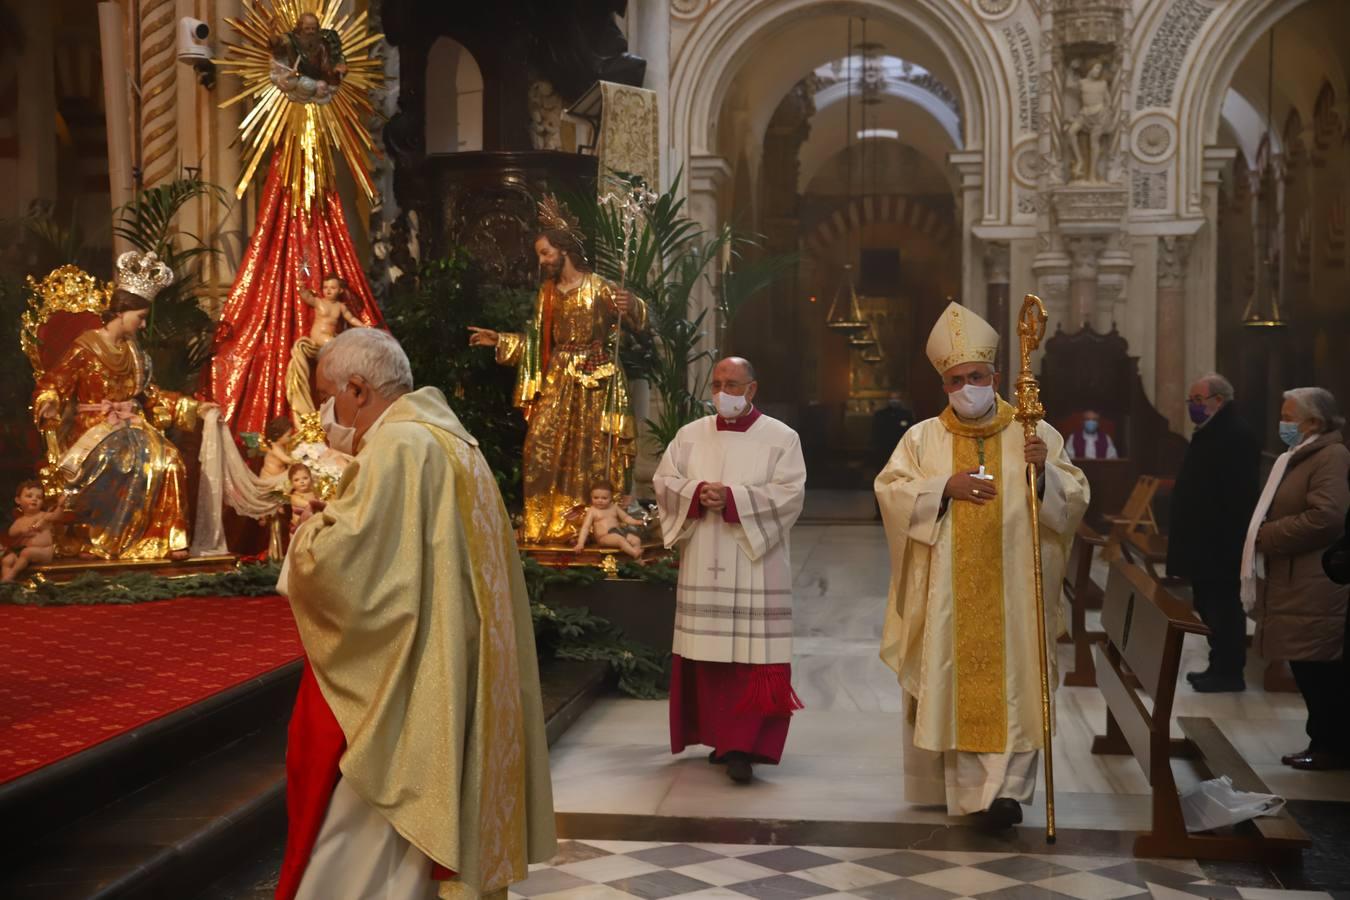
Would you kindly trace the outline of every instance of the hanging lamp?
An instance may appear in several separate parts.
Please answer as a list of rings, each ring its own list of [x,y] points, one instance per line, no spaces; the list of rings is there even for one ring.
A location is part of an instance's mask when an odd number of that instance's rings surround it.
[[[1251,295],[1243,312],[1242,326],[1253,329],[1280,329],[1287,326],[1280,309],[1279,290],[1279,273],[1271,245],[1270,224],[1270,210],[1273,198],[1265,197],[1265,207],[1267,212],[1258,225],[1258,237],[1262,251]],[[1272,168],[1275,164],[1275,150],[1273,130],[1273,80],[1275,41],[1275,26],[1270,29],[1268,56],[1267,100],[1267,152],[1266,165]],[[1272,177],[1270,181],[1273,186],[1276,179]]]
[[[842,333],[847,337],[856,335],[868,328],[868,322],[861,317],[858,303],[851,262],[846,262],[842,280],[834,295],[826,320],[827,327]],[[852,17],[848,19],[845,64],[846,90],[845,143],[846,165],[846,191],[850,204],[853,197],[852,159],[852,127],[851,123],[853,74]],[[846,252],[851,260],[852,248],[847,233],[845,237]]]

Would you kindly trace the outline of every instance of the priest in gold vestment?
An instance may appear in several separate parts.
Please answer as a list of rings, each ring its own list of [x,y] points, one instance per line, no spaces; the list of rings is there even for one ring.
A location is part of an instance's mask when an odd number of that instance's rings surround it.
[[[896,672],[905,700],[905,799],[920,805],[944,804],[951,815],[979,814],[981,824],[995,832],[1022,821],[1020,805],[1032,802],[1042,738],[1037,619],[1026,464],[1037,465],[1043,574],[1050,645],[1061,631],[1060,585],[1071,539],[1089,501],[1087,479],[1066,455],[1062,436],[1042,421],[1034,438],[1025,439],[1012,407],[997,395],[997,331],[971,311],[955,303],[948,306],[928,337],[927,354],[940,376],[950,405],[937,417],[918,423],[905,434],[874,483],[889,542],[892,576],[880,656]]]
[[[627,462],[634,454],[636,433],[624,373],[611,345],[617,321],[622,318],[622,328],[639,331],[647,329],[646,306],[630,293],[588,270],[577,233],[565,227],[547,228],[536,239],[535,248],[544,278],[531,323],[524,333],[501,333],[479,328],[471,329],[471,346],[495,347],[497,363],[518,367],[514,401],[528,419],[523,468],[524,519],[521,537],[524,544],[573,544],[577,538],[577,526],[568,516],[578,506],[588,504],[590,488],[600,480],[622,487],[627,483]]]
[[[548,860],[556,851],[550,779],[531,612],[512,530],[492,470],[437,388],[414,390],[408,360],[393,337],[378,329],[352,329],[327,343],[320,354],[316,379],[323,423],[333,448],[354,453],[331,502],[313,504],[292,539],[279,587],[290,599],[307,661],[291,722],[287,753],[288,835],[277,900],[381,897],[387,900],[505,896],[508,885],[526,879],[528,863]]]
[[[57,363],[38,377],[32,406],[39,428],[56,430],[62,451],[60,470],[63,491],[69,496],[70,523],[56,531],[56,555],[113,560],[136,560],[186,556],[189,548],[186,475],[181,454],[163,433],[169,427],[195,429],[200,411],[215,407],[155,386],[149,357],[136,339],[145,326],[154,296],[173,280],[173,272],[154,255],[129,251],[118,258],[116,286],[103,317],[104,326],[81,333]]]

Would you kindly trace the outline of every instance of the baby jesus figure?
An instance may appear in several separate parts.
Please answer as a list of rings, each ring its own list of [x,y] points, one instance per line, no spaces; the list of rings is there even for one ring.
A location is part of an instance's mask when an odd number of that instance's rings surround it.
[[[308,466],[303,463],[295,463],[290,467],[289,474],[291,485],[290,503],[292,510],[292,517],[291,528],[295,528],[310,510],[312,504],[320,499],[313,489],[313,478],[312,473]]]
[[[64,512],[64,495],[52,511],[43,511],[45,497],[41,483],[36,480],[25,480],[19,484],[14,498],[18,513],[8,531],[9,547],[0,560],[0,582],[11,582],[30,565],[41,565],[51,562],[54,556],[53,524]]]
[[[591,504],[581,525],[575,551],[584,550],[588,536],[593,535],[597,546],[618,549],[636,559],[642,555],[641,540],[642,522],[632,517],[614,502],[614,487],[608,480],[595,482],[590,491]]]
[[[365,323],[348,308],[347,303],[350,295],[345,280],[338,275],[330,275],[323,279],[320,295],[316,295],[306,287],[301,287],[299,292],[302,300],[315,311],[314,317],[309,336],[310,341],[317,347],[321,347],[337,335],[340,320],[353,327],[365,327]]]

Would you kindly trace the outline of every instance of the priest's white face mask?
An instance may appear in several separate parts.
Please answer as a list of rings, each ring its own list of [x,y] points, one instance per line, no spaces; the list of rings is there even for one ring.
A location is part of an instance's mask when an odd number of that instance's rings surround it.
[[[978,419],[988,414],[995,404],[999,376],[990,365],[978,363],[967,363],[952,368],[943,375],[944,386],[950,405],[959,416],[966,419]]]

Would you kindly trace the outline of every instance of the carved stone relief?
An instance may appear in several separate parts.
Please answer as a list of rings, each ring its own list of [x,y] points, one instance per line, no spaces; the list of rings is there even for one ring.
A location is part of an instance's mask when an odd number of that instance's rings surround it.
[[[1131,147],[1136,158],[1147,163],[1158,163],[1169,159],[1175,152],[1177,141],[1175,123],[1165,115],[1155,113],[1140,117],[1135,122],[1132,130]]]
[[[1189,256],[1193,242],[1191,236],[1171,235],[1159,238],[1157,269],[1159,289],[1184,290],[1185,286]]]

